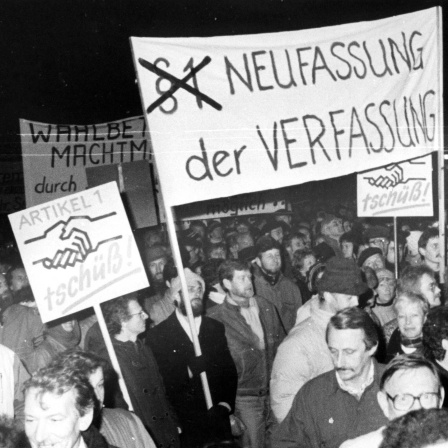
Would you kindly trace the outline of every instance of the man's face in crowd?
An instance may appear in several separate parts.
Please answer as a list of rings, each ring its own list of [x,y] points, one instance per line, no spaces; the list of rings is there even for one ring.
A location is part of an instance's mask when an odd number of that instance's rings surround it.
[[[306,249],[306,245],[303,239],[295,237],[296,238],[292,238],[290,244],[289,248],[289,252],[292,254],[298,250],[302,250]]]
[[[281,226],[272,230],[271,229],[270,235],[272,238],[281,244],[284,236],[283,229]]]
[[[412,302],[408,300],[398,302],[397,308],[397,318],[399,330],[402,336],[412,339],[422,336],[422,330],[426,317],[421,305],[417,302]]]
[[[196,224],[192,224],[190,228],[196,234],[200,236],[200,237],[202,241],[205,237],[205,229],[203,226]]]
[[[382,303],[387,303],[391,301],[395,294],[396,284],[395,278],[393,273],[387,270],[381,270],[377,272],[378,285],[376,289],[378,296],[377,302]]]
[[[408,394],[418,398],[427,393],[439,393],[439,382],[431,371],[426,367],[421,367],[416,369],[400,370],[396,371],[388,381],[384,384],[384,390],[378,392],[378,401],[381,408],[386,417],[390,420],[394,419],[406,414],[411,411],[421,409],[422,405],[418,399],[415,399],[411,408],[407,410],[397,410],[392,399],[397,396]],[[436,397],[428,396],[423,399],[430,405],[426,408],[439,408],[443,402],[443,397]],[[443,388],[440,392],[443,394]]]
[[[197,247],[188,245],[184,247],[188,252],[190,256],[190,260],[189,261],[190,265],[194,264],[195,263],[199,260],[199,250]]]
[[[152,280],[159,283],[164,281],[163,280],[163,271],[165,264],[166,266],[167,261],[166,257],[162,257],[149,263],[149,266],[148,266],[151,277]]]
[[[359,300],[358,296],[338,293],[327,293],[328,301],[331,309],[334,314],[346,308],[358,306]]]
[[[376,346],[368,350],[364,341],[364,331],[361,329],[348,329],[338,330],[330,326],[327,344],[330,351],[334,366],[340,377],[343,381],[350,381],[355,380],[365,373],[370,367],[371,359],[376,350]]]
[[[9,289],[6,279],[5,275],[0,273],[0,296],[8,291]]]
[[[342,253],[344,258],[351,258],[353,257],[353,253],[354,247],[352,242],[346,241],[342,241],[341,246]]]
[[[281,257],[280,250],[276,248],[273,248],[261,254],[261,257],[258,258],[260,267],[267,273],[273,275],[277,274],[281,268]]]
[[[277,215],[275,218],[276,221],[281,221],[289,225],[290,227],[292,220],[292,216],[288,214],[289,215]]]
[[[426,248],[419,248],[419,250],[420,254],[424,257],[426,262],[427,261],[433,263],[439,263],[440,261],[440,252],[439,237],[437,236],[438,237],[430,238],[427,243]]]
[[[303,267],[302,271],[301,271],[303,275],[306,275],[314,264],[316,264],[316,259],[314,255],[313,254],[309,254],[311,255],[306,256],[304,260]]]
[[[250,299],[254,294],[252,279],[252,273],[248,270],[244,270],[240,271],[236,270],[231,281],[224,279],[224,285],[229,291],[233,296],[242,297],[240,298]]]
[[[431,308],[441,305],[441,291],[435,279],[431,275],[424,273],[420,280],[420,292],[428,301]]]
[[[161,244],[162,242],[162,237],[160,233],[161,232],[152,231],[150,231],[146,233],[144,237],[145,243],[148,248],[153,246],[156,244]]]
[[[245,222],[241,221],[242,222],[238,222],[237,226],[236,224],[236,229],[238,233],[243,234],[248,233],[249,231],[249,224]]]
[[[29,283],[27,275],[24,268],[16,268],[11,274],[11,283],[10,287],[13,292],[15,292],[23,288],[24,287],[29,286]]]
[[[209,254],[209,259],[221,259],[225,260],[227,255],[224,247],[215,247]]]
[[[383,269],[385,266],[383,259],[379,254],[374,254],[366,259],[364,263],[363,262],[363,267],[369,267],[375,271],[379,269]]]
[[[189,298],[191,305],[193,315],[196,317],[201,315],[203,311],[203,297],[204,291],[201,283],[197,280],[189,281],[187,279],[187,283]],[[187,315],[186,307],[185,306],[184,301],[179,298],[180,302],[179,304],[179,308],[183,315]]]
[[[311,234],[309,229],[305,227],[300,227],[299,226],[298,231],[305,236],[305,244],[308,249],[311,249]]]
[[[388,248],[389,244],[389,239],[384,237],[376,237],[378,238],[373,238],[369,239],[369,246],[372,247],[376,247],[381,249],[384,257],[387,255]]]
[[[342,221],[341,219],[335,218],[326,226],[326,234],[334,238],[337,238],[341,236],[344,232]]]
[[[143,310],[137,300],[130,300],[128,304],[128,310],[130,317],[129,321],[122,322],[122,328],[127,330],[130,333],[134,335],[138,335],[144,332],[146,328],[146,320],[148,319],[148,315]]]
[[[94,372],[89,375],[89,381],[93,388],[95,392],[95,394],[100,404],[100,407],[104,406],[103,405],[105,395],[104,382],[104,376],[103,369],[99,366]]]
[[[222,240],[222,227],[216,227],[209,235],[211,240]]]
[[[61,395],[57,395],[51,392],[44,392],[40,389],[32,388],[27,391],[25,401],[25,428],[26,434],[31,444],[32,448],[77,448],[79,445],[82,431],[86,430],[92,421],[93,414],[93,410],[82,417],[80,416],[75,404],[75,393],[72,389]]]
[[[387,252],[387,254],[386,258],[389,263],[394,264],[395,262],[395,243],[394,241],[390,241]],[[398,247],[398,256],[399,260],[402,260],[403,256],[403,251],[404,249],[403,244],[399,244]]]
[[[251,234],[249,233],[243,233],[238,235],[237,239],[238,247],[238,251],[239,251],[245,248],[254,246],[254,240]]]

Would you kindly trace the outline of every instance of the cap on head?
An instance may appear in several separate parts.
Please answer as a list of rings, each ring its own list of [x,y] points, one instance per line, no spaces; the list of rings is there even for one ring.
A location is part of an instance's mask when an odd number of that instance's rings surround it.
[[[388,228],[383,226],[373,226],[366,229],[365,233],[365,237],[367,241],[377,238],[385,238],[389,239],[389,237],[390,233]]]
[[[361,253],[358,259],[358,267],[362,267],[365,261],[370,257],[376,254],[382,256],[383,254],[381,249],[377,247],[370,247],[361,252]]]
[[[156,244],[146,250],[146,263],[150,263],[159,259],[167,257],[166,250],[163,245],[158,244]]]
[[[344,294],[358,296],[369,290],[367,284],[362,280],[361,271],[356,265],[354,260],[335,257],[327,261],[325,270],[321,279],[317,283],[319,293],[327,292]]]

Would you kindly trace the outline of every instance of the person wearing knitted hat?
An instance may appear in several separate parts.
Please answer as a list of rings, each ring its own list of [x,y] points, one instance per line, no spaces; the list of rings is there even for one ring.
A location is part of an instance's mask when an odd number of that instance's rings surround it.
[[[296,284],[281,272],[283,260],[282,261],[281,247],[278,242],[269,236],[263,236],[256,242],[257,256],[255,260],[254,273],[254,285],[256,294],[263,297],[276,307],[279,313],[284,328],[287,334],[294,325],[296,313],[298,309],[302,304],[302,299],[300,291]]]
[[[381,226],[373,226],[366,229],[365,233],[365,237],[366,241],[370,247],[376,247],[381,249],[384,258],[387,254],[388,248],[390,242],[389,233],[390,233],[388,228]]]
[[[187,268],[184,272],[188,290],[188,295],[194,318],[196,330],[203,355],[197,357],[194,350],[193,341],[181,288],[181,281],[179,276],[172,279],[169,290],[177,309],[164,321],[147,332],[146,343],[151,347],[163,378],[168,399],[177,415],[181,431],[181,446],[187,448],[201,446],[217,438],[223,440],[231,439],[230,414],[234,412],[237,383],[237,371],[228,347],[223,324],[203,315],[203,299],[205,288],[204,279]],[[206,372],[214,407],[207,410],[200,374]]]
[[[154,314],[153,309],[156,303],[163,299],[166,289],[167,288],[163,278],[163,271],[168,259],[166,247],[160,244],[154,244],[153,246],[144,248],[144,260],[150,286],[138,292],[138,297],[140,302],[145,310],[151,318],[151,323],[153,320],[152,315]]]
[[[358,266],[363,269],[367,267],[371,268],[375,271],[379,269],[385,269],[385,263],[383,253],[381,249],[377,247],[369,247],[362,251],[358,258]]]
[[[280,422],[285,418],[291,408],[294,397],[306,382],[325,372],[333,369],[333,363],[325,339],[325,333],[329,320],[340,310],[358,305],[358,297],[367,291],[369,286],[362,280],[361,271],[353,260],[335,257],[328,261],[321,278],[317,283],[318,294],[314,296],[299,309],[296,324],[279,347],[273,366],[270,385],[271,395],[271,407],[276,418]]]

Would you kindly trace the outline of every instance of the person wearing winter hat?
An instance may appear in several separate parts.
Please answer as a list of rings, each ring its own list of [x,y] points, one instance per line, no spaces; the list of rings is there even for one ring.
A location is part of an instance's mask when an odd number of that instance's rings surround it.
[[[362,279],[361,272],[353,260],[335,257],[328,261],[322,276],[317,283],[318,293],[299,310],[297,318],[298,321],[279,347],[274,363],[270,382],[271,394],[271,407],[276,418],[280,422],[286,417],[292,405],[295,395],[307,381],[333,368],[332,360],[325,339],[325,333],[329,319],[340,310],[358,305],[358,297],[367,291],[368,287]]]
[[[389,229],[383,226],[373,226],[366,229],[365,233],[365,237],[366,241],[370,247],[376,247],[381,249],[383,257],[387,256],[388,247],[390,242],[389,233]]]
[[[296,313],[298,309],[302,304],[302,299],[300,291],[297,285],[283,274],[281,270],[282,266],[281,247],[278,242],[269,236],[263,236],[256,242],[257,258],[255,259],[254,274],[254,285],[256,294],[263,297],[276,307],[279,313],[284,328],[287,334],[294,325]]]
[[[153,246],[145,248],[144,255],[145,265],[150,285],[149,287],[139,291],[138,296],[140,302],[147,313],[151,316],[153,306],[162,299],[166,290],[166,286],[163,277],[163,271],[168,259],[166,248],[160,244],[154,244]]]
[[[181,430],[181,446],[187,448],[201,446],[214,439],[231,440],[230,415],[234,410],[237,385],[237,371],[228,347],[223,324],[203,315],[203,300],[205,285],[203,278],[186,268],[184,272],[191,306],[202,353],[199,357],[195,355],[193,339],[186,312],[185,302],[182,296],[180,277],[173,278],[169,289],[177,309],[167,319],[148,331],[146,341],[154,354],[165,385],[167,397],[178,417]],[[206,373],[214,406],[207,411],[206,403],[200,376],[201,371]]]
[[[270,219],[265,225],[262,229],[262,233],[266,236],[270,236],[271,237],[280,244],[282,244],[285,232],[287,225],[282,221],[278,221]]]
[[[358,266],[363,269],[367,267],[371,268],[375,271],[379,269],[385,269],[385,263],[383,253],[381,249],[377,247],[368,247],[367,249],[363,250],[360,254],[358,258]]]

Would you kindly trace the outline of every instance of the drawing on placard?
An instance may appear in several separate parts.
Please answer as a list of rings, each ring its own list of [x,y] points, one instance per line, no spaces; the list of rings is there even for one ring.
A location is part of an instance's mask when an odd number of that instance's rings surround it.
[[[93,218],[85,215],[81,216],[72,216],[66,220],[60,220],[44,231],[42,235],[27,240],[23,243],[36,245],[34,253],[39,254],[39,258],[33,261],[33,265],[41,263],[45,269],[64,269],[75,266],[78,263],[82,263],[86,260],[88,256],[98,251],[101,246],[112,241],[121,239],[123,235],[117,235],[112,237],[94,241],[93,233],[100,234],[101,232],[92,232],[92,223],[106,219],[117,214],[114,212]]]
[[[407,163],[411,165],[425,165],[425,162],[417,161],[410,161],[400,164],[392,164],[387,166],[382,169],[375,169],[375,177],[371,176],[364,176],[363,178],[367,180],[370,185],[386,189],[396,186],[400,184],[405,184],[412,181],[422,181],[429,180],[424,177],[406,177],[404,166]]]

